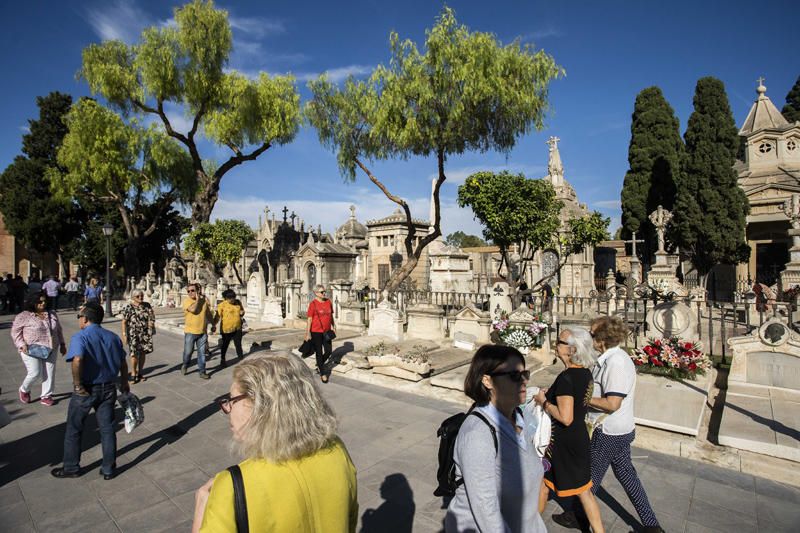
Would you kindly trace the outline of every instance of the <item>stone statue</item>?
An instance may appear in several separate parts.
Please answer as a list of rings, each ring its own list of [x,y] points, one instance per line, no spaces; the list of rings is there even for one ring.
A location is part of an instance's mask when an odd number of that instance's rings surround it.
[[[671,212],[665,209],[660,204],[655,211],[650,214],[649,219],[656,229],[658,240],[658,251],[655,253],[664,254],[665,252],[665,232],[667,224],[670,222],[673,216]]]

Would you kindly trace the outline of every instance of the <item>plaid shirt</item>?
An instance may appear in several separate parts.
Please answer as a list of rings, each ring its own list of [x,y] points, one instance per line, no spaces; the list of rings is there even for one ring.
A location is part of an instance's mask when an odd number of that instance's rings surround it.
[[[22,311],[14,320],[11,330],[11,336],[14,343],[18,349],[25,345],[29,346],[33,344],[42,345],[54,348],[65,343],[61,326],[57,314],[52,312],[48,313],[49,321],[49,328],[48,325],[48,318],[43,319],[39,318],[36,314],[28,311]],[[58,344],[54,345],[52,340],[55,335]]]

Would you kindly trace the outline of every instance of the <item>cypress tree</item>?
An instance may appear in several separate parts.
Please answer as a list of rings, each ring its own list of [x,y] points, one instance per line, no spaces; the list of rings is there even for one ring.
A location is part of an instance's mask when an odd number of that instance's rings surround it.
[[[749,210],[747,198],[737,183],[737,174],[733,168],[739,144],[737,130],[723,83],[714,77],[704,77],[697,82],[694,100],[694,110],[689,119],[685,135],[686,153],[682,183],[679,188],[674,212],[672,237],[689,256],[703,283],[708,273],[715,264],[741,262],[749,258],[749,248],[745,242],[746,217]]]
[[[672,211],[674,205],[677,185],[680,181],[681,165],[684,149],[679,130],[679,121],[659,88],[654,86],[642,90],[636,98],[632,120],[628,159],[629,169],[625,176],[621,195],[623,235],[627,238],[633,232],[637,232],[637,238],[644,238],[646,242],[639,249],[641,258],[648,263],[656,250],[655,230],[647,216],[660,205]]]
[[[800,120],[800,75],[797,80],[787,95],[785,104],[781,112],[784,117],[791,123],[793,123]]]

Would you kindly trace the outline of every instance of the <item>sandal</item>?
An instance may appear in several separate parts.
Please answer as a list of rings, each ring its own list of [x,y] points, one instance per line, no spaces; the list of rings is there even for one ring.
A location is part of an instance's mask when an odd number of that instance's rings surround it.
[[[141,375],[139,375],[138,378],[141,382],[147,381],[147,378],[145,376]]]
[[[133,382],[134,384],[138,384],[141,380],[139,375],[135,375],[134,378]]]
[[[138,376],[133,374],[130,374],[128,380],[131,383],[137,383]]]

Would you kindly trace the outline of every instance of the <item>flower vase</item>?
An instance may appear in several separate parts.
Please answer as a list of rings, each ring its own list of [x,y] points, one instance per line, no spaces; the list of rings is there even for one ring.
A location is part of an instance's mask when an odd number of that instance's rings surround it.
[[[542,347],[544,343],[544,333],[541,333],[535,337],[534,344],[534,348],[538,348],[537,349]]]

